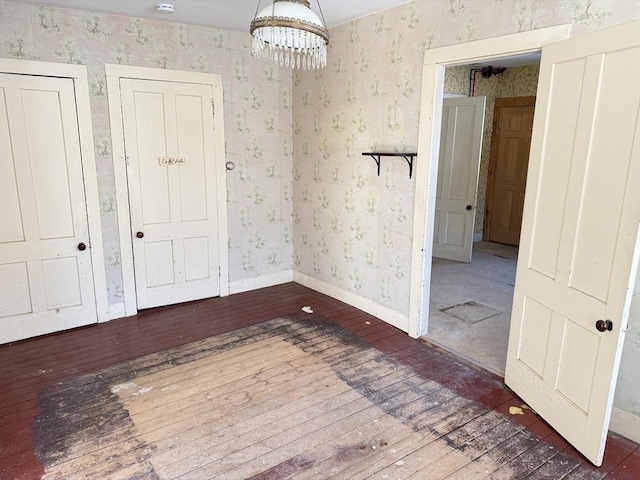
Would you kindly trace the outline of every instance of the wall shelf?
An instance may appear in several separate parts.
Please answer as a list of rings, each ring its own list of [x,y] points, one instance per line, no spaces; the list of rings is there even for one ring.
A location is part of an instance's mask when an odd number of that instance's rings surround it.
[[[413,152],[409,153],[397,152],[363,152],[362,155],[365,156],[371,156],[377,164],[377,172],[380,177],[380,169],[381,157],[385,156],[398,157],[403,157],[407,162],[409,166],[409,178],[413,177],[412,176],[412,171],[414,158],[417,157],[417,153]]]

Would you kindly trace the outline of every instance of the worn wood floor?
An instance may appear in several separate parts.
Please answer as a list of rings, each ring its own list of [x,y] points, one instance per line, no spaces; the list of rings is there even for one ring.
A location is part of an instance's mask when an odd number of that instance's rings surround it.
[[[640,447],[624,439],[610,435],[604,465],[595,469],[534,414],[524,408],[523,415],[509,415],[509,408],[523,403],[496,378],[471,368],[356,309],[293,283],[252,292],[142,312],[137,316],[0,347],[0,479],[65,478],[303,479],[310,478],[571,479],[640,479]],[[314,314],[299,312],[303,305],[313,306]]]

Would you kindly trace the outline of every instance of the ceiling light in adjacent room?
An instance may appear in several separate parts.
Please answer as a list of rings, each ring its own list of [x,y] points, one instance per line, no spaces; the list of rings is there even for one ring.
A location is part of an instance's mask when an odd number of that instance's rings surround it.
[[[257,13],[250,26],[250,32],[253,37],[252,52],[255,57],[276,62],[282,66],[307,69],[325,67],[327,62],[327,47],[329,40],[329,35],[324,18],[321,20],[311,9],[308,0],[274,0],[272,4],[258,12],[261,1],[258,1]],[[318,6],[322,16],[322,11],[318,0]]]

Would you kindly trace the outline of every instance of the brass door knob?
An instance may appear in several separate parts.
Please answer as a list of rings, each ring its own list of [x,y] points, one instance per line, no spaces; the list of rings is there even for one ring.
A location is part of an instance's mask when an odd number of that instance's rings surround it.
[[[137,239],[138,238],[142,238],[144,237],[144,233],[142,231],[138,231],[136,234]]]

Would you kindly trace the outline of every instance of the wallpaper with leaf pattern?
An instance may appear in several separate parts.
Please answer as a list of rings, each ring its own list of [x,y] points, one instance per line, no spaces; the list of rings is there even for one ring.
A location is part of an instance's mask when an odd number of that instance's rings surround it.
[[[79,64],[88,66],[110,304],[120,302],[122,282],[104,69],[105,62],[216,73],[223,77],[227,158],[237,166],[228,176],[230,279],[235,281],[293,269],[407,315],[408,309],[414,185],[403,158],[383,158],[379,178],[373,160],[360,154],[372,150],[415,151],[417,146],[423,50],[571,22],[573,36],[640,17],[640,2],[633,0],[418,0],[332,28],[328,67],[318,72],[291,73],[253,59],[250,55],[250,34],[178,24],[30,5],[0,0],[0,56]]]
[[[104,64],[111,63],[222,74],[224,92],[226,159],[235,163],[236,168],[227,174],[228,199],[230,281],[239,280],[290,269],[292,256],[292,231],[291,220],[292,198],[291,172],[292,152],[292,72],[254,60],[250,54],[250,34],[178,24],[18,3],[2,0],[0,4],[0,55],[7,57],[86,65],[88,69],[103,232],[110,304],[120,302],[123,294],[108,110],[105,81]]]
[[[574,36],[640,17],[640,1],[562,0],[418,0],[332,29],[328,67],[318,72],[296,72],[293,79],[294,125],[293,129],[294,241],[294,269],[407,315],[410,283],[414,185],[416,180],[408,178],[408,167],[402,158],[382,158],[381,175],[377,176],[375,161],[361,154],[368,151],[415,151],[418,141],[419,114],[423,53],[425,49],[568,23]],[[493,97],[531,95],[537,73],[530,67],[519,72],[505,72],[501,84],[479,81],[476,90]],[[640,358],[640,318],[630,324],[633,345],[625,350],[624,365],[636,365]],[[616,399],[619,406],[640,416],[639,402],[627,393]],[[468,70],[459,76],[463,94],[468,92]],[[485,178],[490,141],[486,140],[483,173]],[[481,185],[479,210],[483,210],[485,180]],[[633,379],[627,386],[637,391],[640,383]],[[486,125],[492,126],[492,107]],[[481,232],[482,218],[475,226]]]
[[[422,66],[425,49],[566,23],[572,23],[572,35],[583,33],[640,17],[640,3],[627,1],[563,0],[418,0],[332,28],[328,67],[320,72],[294,72],[293,178],[294,188],[294,269],[408,315],[413,212],[414,179],[409,179],[407,163],[401,158],[382,158],[381,175],[377,176],[375,161],[361,154],[368,151],[415,151],[417,147]],[[517,88],[512,73],[504,73],[503,90],[489,91],[494,84],[478,84],[478,94],[513,96]],[[528,72],[527,83],[533,85],[533,72]],[[461,94],[469,89],[466,83]]]

